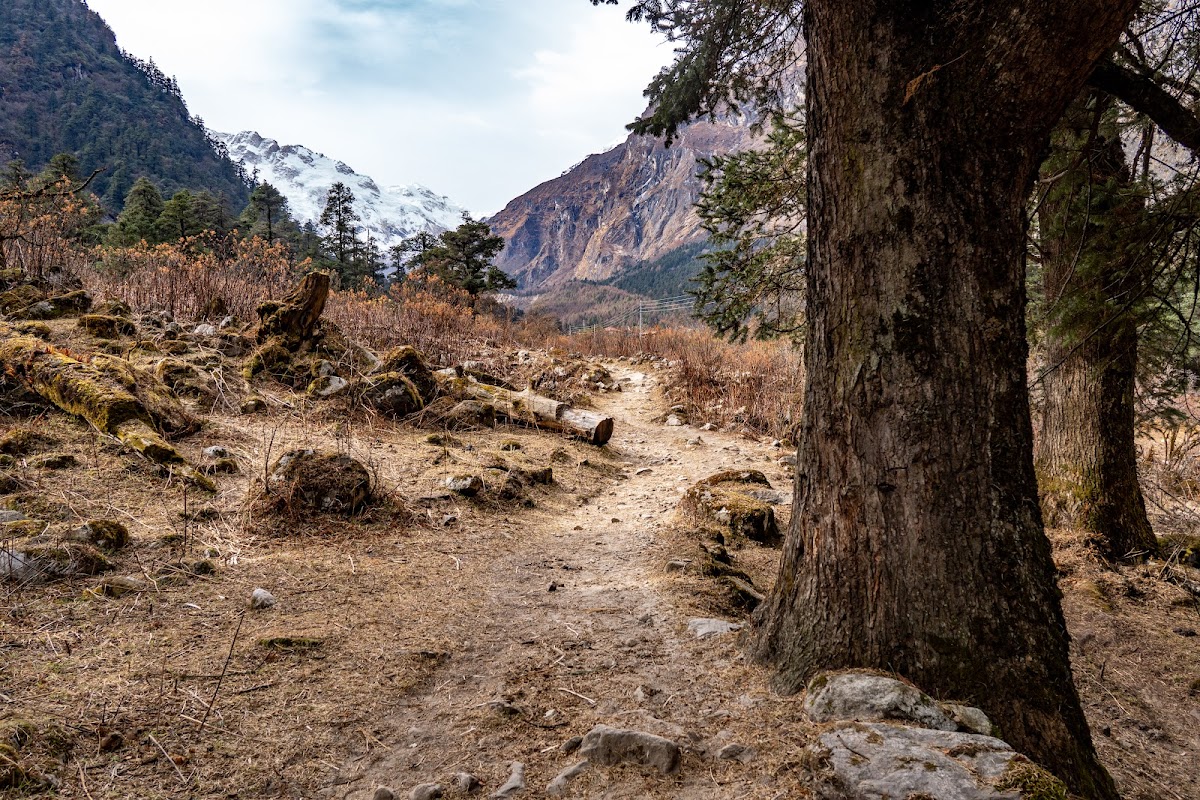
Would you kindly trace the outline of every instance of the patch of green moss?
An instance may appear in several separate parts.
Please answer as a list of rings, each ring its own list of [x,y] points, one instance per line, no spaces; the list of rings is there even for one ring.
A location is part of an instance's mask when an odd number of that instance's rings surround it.
[[[79,317],[78,326],[89,334],[98,338],[112,339],[124,336],[131,336],[137,333],[136,327],[130,320],[120,317],[101,314],[86,314]]]
[[[26,428],[15,428],[0,436],[0,454],[6,454],[14,456],[22,456],[43,451],[53,447],[58,443],[55,438],[44,433]]]
[[[243,368],[242,374],[247,381],[264,372],[273,377],[285,377],[291,373],[292,353],[277,340],[269,340],[251,353]]]
[[[1005,773],[994,787],[1001,791],[1019,791],[1022,800],[1069,800],[1069,794],[1064,783],[1047,771],[1019,755],[1011,761]]]

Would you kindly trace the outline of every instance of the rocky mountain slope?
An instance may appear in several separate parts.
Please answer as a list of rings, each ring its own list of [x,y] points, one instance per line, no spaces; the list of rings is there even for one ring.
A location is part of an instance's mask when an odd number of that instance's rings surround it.
[[[292,214],[301,224],[318,221],[329,189],[336,181],[347,185],[354,194],[356,209],[362,218],[362,223],[385,248],[421,231],[436,233],[458,226],[465,209],[419,184],[381,187],[370,177],[356,173],[350,166],[300,145],[282,145],[253,131],[244,131],[236,134],[213,133],[228,149],[231,157],[249,173],[274,186],[287,198]]]
[[[119,50],[112,30],[80,0],[5,0],[0,5],[0,164],[19,158],[32,170],[41,170],[57,152],[74,153],[84,174],[103,169],[91,186],[110,210],[120,211],[125,195],[138,177],[149,177],[168,197],[178,189],[207,190],[224,196],[235,214],[245,205],[250,191],[233,163],[217,152],[198,119],[191,117],[175,83],[150,62],[140,62]]]
[[[605,281],[632,266],[659,259],[683,246],[706,239],[693,207],[699,192],[697,159],[746,147],[755,139],[748,118],[735,116],[714,121],[701,121],[688,126],[669,149],[655,138],[633,135],[612,150],[591,156],[556,179],[544,183],[510,202],[502,211],[488,220],[494,231],[509,242],[497,263],[526,289],[554,288],[574,280]]]

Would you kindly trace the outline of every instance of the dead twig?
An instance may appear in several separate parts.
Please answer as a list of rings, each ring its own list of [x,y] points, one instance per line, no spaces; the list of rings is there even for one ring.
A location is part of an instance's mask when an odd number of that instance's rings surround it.
[[[163,756],[174,769],[182,785],[187,785],[188,781],[179,768],[178,764],[172,759],[166,750],[156,738],[151,734],[147,734],[151,742],[156,746]]]
[[[593,707],[597,705],[597,701],[587,697],[572,690],[562,687],[558,687],[557,690],[558,691],[574,696],[584,701]]]
[[[225,676],[235,648],[241,628],[245,618],[246,611],[244,607],[239,616],[238,623],[233,636],[227,656],[223,665],[222,671],[218,681],[200,724],[197,729],[197,736],[201,735],[205,724],[211,713],[214,706]]]

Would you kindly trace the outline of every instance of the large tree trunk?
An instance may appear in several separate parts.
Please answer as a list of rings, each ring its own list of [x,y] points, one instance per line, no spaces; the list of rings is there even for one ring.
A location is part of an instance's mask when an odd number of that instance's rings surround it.
[[[1042,170],[1054,180],[1038,211],[1045,301],[1047,371],[1040,432],[1035,453],[1044,513],[1050,525],[1081,528],[1100,553],[1110,559],[1140,558],[1157,550],[1157,541],[1148,520],[1136,468],[1134,388],[1138,354],[1137,312],[1154,261],[1140,248],[1131,246],[1145,204],[1133,184],[1108,97],[1089,91],[1074,102],[1054,133],[1054,153]]]
[[[777,687],[794,692],[817,670],[867,666],[900,673],[935,695],[967,700],[984,707],[1009,741],[1089,798],[1117,798],[1112,780],[1098,762],[1073,683],[1055,573],[1038,506],[1026,380],[1024,266],[1025,204],[1047,135],[1101,53],[1114,42],[1136,2],[916,2],[807,0],[805,8],[810,161],[807,372],[794,512],[780,571],[756,630],[755,651],[777,668]]]

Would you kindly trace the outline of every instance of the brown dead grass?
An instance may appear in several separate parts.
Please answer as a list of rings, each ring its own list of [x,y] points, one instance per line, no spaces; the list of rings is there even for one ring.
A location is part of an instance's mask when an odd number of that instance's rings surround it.
[[[523,449],[507,459],[547,465],[553,450],[567,453],[566,465],[554,465],[559,486],[527,488],[534,504],[566,491],[591,492],[595,477],[580,482],[580,446],[530,431],[455,432],[459,446],[431,446],[427,431],[361,418],[351,424],[275,387],[273,411],[264,416],[209,415],[203,432],[181,442],[180,449],[199,464],[203,447],[219,443],[233,452],[242,474],[219,477],[219,493],[210,497],[159,475],[155,469],[80,423],[55,413],[37,422],[81,462],[78,469],[49,473],[23,465],[17,470],[27,490],[4,499],[8,505],[60,528],[88,518],[117,518],[130,528],[135,543],[117,557],[118,573],[144,580],[148,590],[111,599],[94,590],[104,578],[75,580],[48,586],[0,586],[0,688],[6,699],[3,718],[30,721],[37,732],[21,754],[37,770],[62,776],[69,793],[96,798],[307,796],[309,789],[326,783],[349,756],[371,750],[392,734],[383,723],[434,673],[455,644],[446,632],[478,612],[483,599],[469,590],[488,558],[518,544],[521,530],[508,522],[512,508],[449,498],[441,483],[450,472],[493,466],[502,440],[518,440]],[[312,516],[264,536],[247,500],[270,462],[286,450],[310,445],[350,454],[373,469],[380,493],[402,498],[411,514],[378,507],[352,518]],[[266,587],[281,601],[270,611],[245,610],[252,589]],[[282,638],[311,641],[313,647],[264,647],[261,642]],[[61,769],[61,736],[50,731],[69,732],[68,770]],[[31,421],[0,417],[0,436]],[[212,575],[194,566],[203,560],[216,567]],[[109,750],[115,732],[123,743]]]

